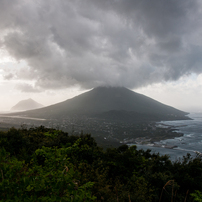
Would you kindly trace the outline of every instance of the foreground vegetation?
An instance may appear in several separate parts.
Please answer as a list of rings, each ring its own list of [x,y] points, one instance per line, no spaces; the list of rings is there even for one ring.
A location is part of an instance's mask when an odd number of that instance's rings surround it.
[[[199,156],[193,159],[189,154],[178,161],[172,162],[167,155],[152,154],[149,150],[145,151],[136,149],[136,146],[129,147],[125,145],[115,148],[109,148],[105,150],[97,146],[96,142],[89,134],[77,136],[70,136],[61,130],[49,129],[42,127],[28,129],[24,128],[18,129],[12,128],[5,132],[0,132],[0,201],[73,201],[78,202],[80,201],[131,202],[173,201],[180,202],[202,201],[202,158]]]

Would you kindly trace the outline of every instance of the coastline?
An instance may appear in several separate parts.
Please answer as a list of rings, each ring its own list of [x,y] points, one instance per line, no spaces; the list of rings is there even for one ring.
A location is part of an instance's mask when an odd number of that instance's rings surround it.
[[[179,132],[179,128],[187,126],[186,124],[182,124],[179,126],[173,125],[171,120],[168,125],[163,121],[159,122],[140,122],[133,124],[127,123],[129,124],[120,124],[108,122],[103,123],[99,133],[96,130],[98,127],[94,123],[89,125],[92,131],[88,132],[98,141],[97,143],[101,145],[116,147],[120,146],[124,144],[131,145],[143,145],[147,146],[167,148],[172,149],[178,147],[175,145],[170,145],[164,144],[160,141],[181,137],[185,134]],[[14,126],[18,128],[23,124],[27,124],[27,127],[39,125],[35,122],[38,121],[41,125],[45,124],[47,128],[50,124],[47,126],[44,119],[33,119],[29,117],[7,116],[2,115],[0,118],[6,118],[6,120],[2,120],[0,124],[0,128],[5,130],[9,128],[9,125]],[[72,126],[67,132],[71,135]],[[79,132],[73,134],[79,135]],[[57,123],[61,125],[65,123]],[[16,124],[13,124],[15,119]],[[75,130],[79,131],[78,129],[74,128]],[[98,124],[100,128],[100,123],[98,123]],[[179,121],[178,119],[174,121]],[[18,122],[19,126],[17,126]],[[26,120],[26,122],[23,121]],[[75,125],[76,127],[76,122]],[[53,123],[52,126],[53,128]],[[84,130],[86,129],[81,129]]]
[[[170,139],[174,139],[179,137],[183,137],[184,135],[184,133],[180,132],[178,132],[180,127],[184,127],[187,126],[186,124],[178,126],[170,125],[164,123],[158,122],[154,124],[153,125],[153,129],[156,131],[160,130],[159,131],[159,133],[155,132],[149,136],[148,136],[133,138],[129,140],[122,141],[120,142],[130,146],[133,145],[145,146],[162,148],[171,149],[177,148],[179,146],[175,145],[169,145],[161,142],[161,141]],[[155,129],[154,127],[155,125]]]
[[[171,160],[176,160],[181,159],[189,153],[194,159],[197,156],[202,156],[202,132],[201,134],[202,128],[202,114],[196,113],[191,113],[190,116],[191,120],[162,121],[158,123],[157,122],[157,127],[159,123],[161,127],[166,128],[170,127],[176,130],[173,130],[174,133],[170,135],[161,136],[160,138],[156,138],[154,142],[150,141],[145,144],[144,143],[140,144],[136,144],[138,150],[142,149],[145,150],[149,149],[150,151],[154,153],[159,153],[162,155],[166,155],[170,156]],[[128,144],[129,146],[135,144]]]

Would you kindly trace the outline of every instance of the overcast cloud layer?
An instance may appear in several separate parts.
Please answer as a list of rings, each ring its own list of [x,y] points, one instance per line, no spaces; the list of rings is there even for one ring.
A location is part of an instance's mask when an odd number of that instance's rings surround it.
[[[3,67],[0,67],[4,72],[4,80],[20,79],[26,81],[32,81],[32,84],[28,83],[20,84],[16,87],[25,92],[37,92],[48,89],[53,89],[66,88],[77,85],[87,89],[102,85],[123,86],[131,88],[136,88],[159,82],[177,80],[182,77],[193,73],[202,74],[202,6],[201,1],[181,0],[78,0],[71,1],[63,0],[51,0],[47,1],[43,0],[28,1],[20,0],[0,0],[0,48],[19,61],[25,61],[27,65],[22,68],[17,68],[13,67],[9,70]]]

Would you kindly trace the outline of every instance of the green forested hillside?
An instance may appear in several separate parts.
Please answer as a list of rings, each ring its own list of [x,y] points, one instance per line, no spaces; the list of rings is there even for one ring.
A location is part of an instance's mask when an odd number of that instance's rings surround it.
[[[202,184],[202,158],[198,156],[192,160],[189,154],[180,161],[171,162],[168,156],[161,156],[158,154],[153,154],[149,151],[137,150],[135,146],[129,148],[126,144],[117,148],[109,148],[105,150],[97,146],[96,142],[89,134],[78,136],[70,136],[62,131],[53,129],[49,129],[42,127],[28,129],[24,128],[18,129],[12,128],[6,132],[0,132],[0,201],[87,201],[124,202],[165,201],[188,202],[201,200]]]

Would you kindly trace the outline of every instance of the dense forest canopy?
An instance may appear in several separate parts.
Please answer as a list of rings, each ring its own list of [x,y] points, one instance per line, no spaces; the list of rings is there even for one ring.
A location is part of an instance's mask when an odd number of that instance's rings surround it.
[[[129,147],[125,145],[115,148],[104,149],[98,146],[94,139],[88,134],[77,136],[70,136],[66,133],[60,130],[41,127],[27,129],[23,127],[19,129],[11,128],[5,132],[0,132],[0,201],[73,201],[77,202],[82,201],[106,201],[111,202],[116,201],[143,202],[164,201],[189,202],[202,200],[202,158],[199,156],[193,158],[188,154],[179,160],[172,162],[167,155],[162,156],[149,150],[137,150],[136,146]]]

